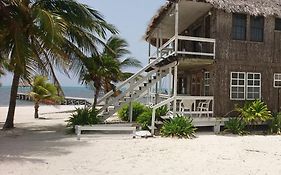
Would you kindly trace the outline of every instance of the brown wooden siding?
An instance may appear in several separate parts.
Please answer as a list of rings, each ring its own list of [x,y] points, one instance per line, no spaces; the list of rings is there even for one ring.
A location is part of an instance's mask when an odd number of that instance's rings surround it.
[[[230,100],[230,72],[254,72],[261,73],[262,83],[262,99],[268,104],[269,108],[275,112],[277,109],[278,94],[277,89],[273,89],[273,73],[281,73],[281,32],[274,31],[274,17],[269,17],[265,18],[264,29],[264,42],[255,42],[249,41],[250,31],[250,21],[249,23],[250,16],[247,17],[247,41],[236,41],[231,39],[232,27],[232,14],[220,10],[216,10],[216,24],[215,22],[217,32],[215,38],[217,43],[216,54],[216,60],[214,66],[214,77],[213,81],[215,104],[215,116],[222,116],[234,109],[234,104],[245,103],[241,101]]]

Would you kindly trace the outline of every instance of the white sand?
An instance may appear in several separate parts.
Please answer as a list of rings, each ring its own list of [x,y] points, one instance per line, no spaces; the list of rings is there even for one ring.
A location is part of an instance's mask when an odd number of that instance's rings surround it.
[[[114,175],[124,175],[128,174],[137,175],[173,175],[189,174],[194,175],[200,174],[213,175],[245,175],[281,175],[281,136],[246,136],[242,137],[232,136],[218,136],[211,134],[201,134],[195,139],[191,140],[164,138],[132,139],[129,134],[118,135],[108,134],[95,134],[84,136],[83,135],[81,141],[77,141],[75,135],[66,135],[64,131],[64,121],[67,117],[67,114],[48,114],[43,116],[47,118],[46,120],[33,120],[33,107],[18,107],[15,120],[17,129],[10,131],[0,131],[0,174],[33,175],[70,175],[74,174],[101,175],[107,174]],[[42,107],[41,112],[68,110],[73,109],[73,107],[63,107],[59,109],[51,107]],[[7,108],[0,108],[0,123],[5,120],[6,112]]]

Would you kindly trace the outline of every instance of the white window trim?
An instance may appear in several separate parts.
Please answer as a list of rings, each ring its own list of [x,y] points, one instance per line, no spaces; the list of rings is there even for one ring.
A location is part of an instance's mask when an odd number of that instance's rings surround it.
[[[210,88],[210,73],[211,72],[208,71],[204,72],[204,93],[205,97],[206,95],[206,90],[205,92],[206,89],[205,88],[208,87]],[[209,76],[207,79],[206,74],[208,74]],[[206,85],[206,81],[208,80],[208,82]],[[210,89],[208,90],[210,91]],[[208,93],[210,93],[209,91]]]
[[[257,98],[249,98],[247,97],[248,95],[248,87],[254,87],[252,88],[258,87],[259,89],[259,98],[257,99],[261,99],[261,95],[262,81],[261,73],[253,72],[247,72],[246,83],[246,95],[245,93],[246,97],[245,98],[248,100],[254,100]],[[259,81],[260,79],[260,85],[259,86],[252,84],[254,85],[248,85],[248,75],[250,74],[254,74],[252,75],[259,74],[260,78]],[[254,78],[253,80],[255,80]]]
[[[276,75],[281,76],[281,73],[274,73],[274,77],[272,78],[274,78],[273,85],[274,88],[281,88],[281,86],[277,86],[276,87],[275,82],[281,82],[281,78],[280,80],[276,80],[275,77]]]
[[[245,100],[246,94],[246,72],[231,72],[230,77],[230,100],[240,101],[241,100]],[[232,87],[244,87],[244,97],[242,98],[232,98]],[[232,79],[233,81],[232,74],[236,73],[238,74],[238,84],[239,84],[239,74],[244,74],[244,86],[240,85],[236,85],[232,85]]]
[[[247,97],[248,91],[248,75],[251,74],[259,74],[260,76],[260,84],[259,86],[255,85],[250,85],[250,87],[259,87],[259,99],[261,99],[261,94],[262,90],[261,92],[262,86],[262,77],[261,73],[256,72],[231,72],[230,77],[230,100],[236,101],[247,100],[254,100],[256,99],[249,98]],[[244,97],[242,98],[232,98],[232,87],[244,87]],[[232,85],[232,79],[233,81],[232,75],[235,73],[237,73],[238,75],[238,82],[239,80],[239,74],[245,74],[244,75],[244,86],[240,85]]]

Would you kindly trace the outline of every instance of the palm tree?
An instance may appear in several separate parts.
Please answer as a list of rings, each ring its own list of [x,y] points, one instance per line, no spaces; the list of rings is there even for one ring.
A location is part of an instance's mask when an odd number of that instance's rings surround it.
[[[39,117],[38,112],[40,103],[42,102],[46,102],[50,103],[55,104],[61,101],[62,99],[62,97],[58,96],[58,91],[55,85],[47,82],[47,78],[43,76],[35,76],[33,82],[31,83],[32,87],[32,89],[30,93],[29,94],[32,98],[34,102],[34,110],[35,108],[34,118],[38,118]]]
[[[9,68],[14,74],[11,88],[11,92],[9,108],[6,121],[3,128],[5,129],[14,127],[14,116],[18,86],[20,79],[31,81],[31,77],[35,74],[39,73],[43,75],[50,76],[56,85],[60,87],[55,73],[55,69],[68,73],[68,71],[74,71],[81,63],[80,58],[85,57],[85,54],[92,53],[97,54],[99,45],[103,45],[102,39],[105,39],[107,32],[115,33],[117,32],[113,26],[107,23],[97,11],[83,4],[78,3],[74,0],[57,0],[53,1],[39,0],[1,0],[0,3],[0,57],[4,58],[8,60]]]
[[[116,36],[111,36],[108,40],[101,53],[97,55],[92,55],[92,57],[86,58],[84,59],[84,63],[81,68],[79,73],[82,84],[91,85],[93,86],[95,90],[93,107],[96,107],[98,97],[101,90],[103,90],[105,93],[111,91],[109,90],[114,90],[114,84],[127,78],[132,75],[132,73],[123,71],[124,68],[133,67],[140,67],[141,65],[140,61],[130,57],[125,57],[130,53],[128,49],[128,45],[126,41]]]

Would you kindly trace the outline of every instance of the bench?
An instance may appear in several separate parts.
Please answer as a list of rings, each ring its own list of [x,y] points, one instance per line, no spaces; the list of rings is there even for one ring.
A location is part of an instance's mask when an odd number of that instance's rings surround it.
[[[81,131],[112,131],[132,131],[133,135],[135,136],[136,131],[136,127],[123,125],[104,124],[99,124],[101,125],[84,125],[86,126],[76,125],[75,128],[75,132],[77,135],[77,140],[80,140],[81,135]]]

